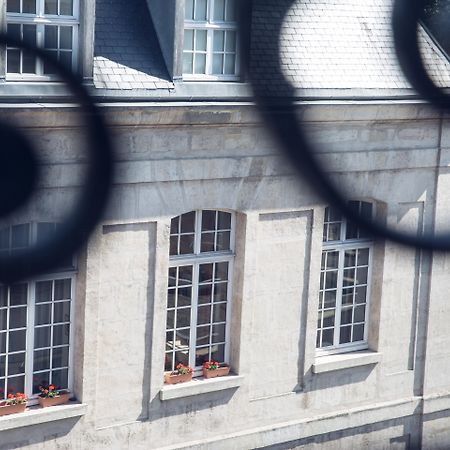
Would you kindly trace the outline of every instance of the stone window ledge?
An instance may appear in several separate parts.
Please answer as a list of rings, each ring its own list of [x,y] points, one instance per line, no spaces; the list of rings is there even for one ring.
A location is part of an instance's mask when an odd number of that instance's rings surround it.
[[[195,378],[189,382],[172,385],[164,385],[160,392],[160,399],[163,401],[213,392],[240,387],[244,379],[244,376],[234,375],[227,376],[207,379],[201,378]]]
[[[312,366],[312,371],[316,374],[361,366],[375,364],[381,361],[381,353],[368,350],[358,351],[340,354],[317,356]]]
[[[0,431],[2,431],[29,426],[75,417],[83,416],[87,410],[87,404],[73,403],[70,402],[67,404],[43,408],[36,406],[29,407],[26,411],[22,413],[12,414],[0,417]]]

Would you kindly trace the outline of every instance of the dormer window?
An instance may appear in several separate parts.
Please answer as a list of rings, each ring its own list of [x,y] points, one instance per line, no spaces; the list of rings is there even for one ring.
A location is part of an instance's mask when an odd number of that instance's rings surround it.
[[[51,55],[72,70],[76,68],[77,58],[77,49],[79,22],[79,0],[7,0],[7,31],[10,36],[16,39],[25,41],[44,49]],[[46,79],[54,77],[54,69],[34,55],[21,49],[8,46],[6,54],[6,74],[8,79]]]
[[[183,76],[184,80],[229,81],[235,81],[239,79],[238,41],[236,11],[236,0],[186,0],[185,7],[183,62]]]

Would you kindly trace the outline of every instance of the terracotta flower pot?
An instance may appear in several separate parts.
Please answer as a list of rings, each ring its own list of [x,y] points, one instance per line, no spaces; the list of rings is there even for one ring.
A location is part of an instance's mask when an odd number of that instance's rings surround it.
[[[9,405],[9,406],[5,404],[0,404],[0,416],[1,416],[23,412],[24,412],[26,408],[26,403],[21,403],[23,404]]]
[[[203,369],[203,374],[204,378],[211,378],[225,376],[229,374],[230,370],[230,366],[222,366],[217,369],[213,370],[208,370],[204,368]]]
[[[174,384],[191,381],[192,379],[192,373],[185,374],[181,375],[175,375],[168,373],[169,374],[165,374],[164,379],[166,384]]]
[[[38,401],[41,407],[47,407],[59,405],[66,403],[69,399],[71,394],[69,393],[61,393],[58,397],[48,398],[42,397],[38,397]]]

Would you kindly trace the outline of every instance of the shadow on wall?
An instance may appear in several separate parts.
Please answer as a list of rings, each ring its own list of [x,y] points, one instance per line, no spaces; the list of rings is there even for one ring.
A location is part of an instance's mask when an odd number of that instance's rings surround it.
[[[97,0],[96,5],[95,43],[94,55],[98,58],[102,57],[119,65],[127,67],[163,80],[170,81],[170,77],[166,68],[146,2],[142,0],[125,1],[121,0]]]
[[[56,441],[52,446],[51,441],[58,439],[62,440],[57,444],[65,447],[63,448],[83,448],[81,444],[83,436],[78,432],[78,442],[76,437],[77,433],[73,433],[72,437],[67,442],[67,447],[63,445],[64,437],[71,433],[72,430],[80,419],[80,417],[76,417],[57,421],[19,428],[0,432],[0,450],[8,450],[24,448],[41,444],[46,448],[56,448]]]

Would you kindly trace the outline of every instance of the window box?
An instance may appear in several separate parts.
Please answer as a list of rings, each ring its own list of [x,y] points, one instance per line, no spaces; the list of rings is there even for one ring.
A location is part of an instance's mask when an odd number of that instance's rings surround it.
[[[231,366],[224,364],[222,365],[216,369],[210,370],[212,369],[207,369],[203,366],[203,375],[206,379],[224,376],[228,375],[230,371],[230,367]]]
[[[13,405],[9,405],[5,402],[0,403],[0,416],[2,416],[19,413],[24,412],[26,408],[26,403],[17,404]]]
[[[164,379],[166,384],[176,384],[186,382],[188,382],[192,380],[192,371],[191,373],[183,374],[174,374],[170,373],[166,374],[165,375]]]
[[[69,392],[65,392],[58,395],[60,396],[49,398],[51,397],[38,397],[38,401],[40,406],[44,408],[47,407],[65,404],[66,403],[68,402],[71,395]]]

